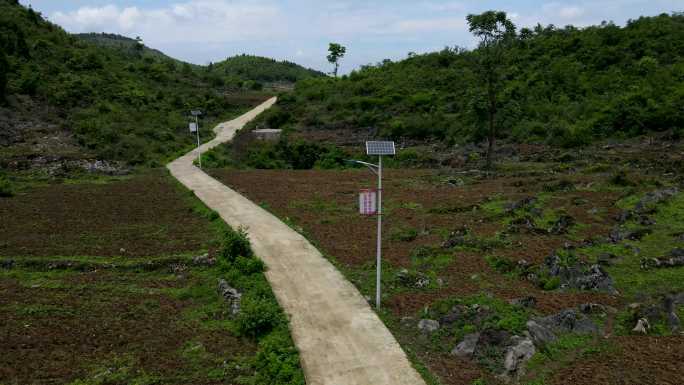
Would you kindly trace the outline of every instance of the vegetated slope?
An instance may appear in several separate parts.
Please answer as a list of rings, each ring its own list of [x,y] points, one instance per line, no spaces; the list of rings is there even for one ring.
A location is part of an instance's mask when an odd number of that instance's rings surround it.
[[[498,96],[497,117],[500,135],[521,142],[543,142],[571,146],[587,144],[597,138],[634,136],[649,132],[666,132],[681,136],[684,120],[684,14],[662,15],[629,21],[625,28],[609,23],[585,28],[547,26],[521,30],[512,44],[506,48],[503,86]],[[477,81],[476,68],[479,50],[446,49],[442,51],[421,55],[409,54],[408,58],[399,62],[384,61],[375,65],[368,65],[340,79],[308,79],[298,83],[295,92],[280,99],[278,105],[254,124],[274,128],[307,129],[320,131],[338,129],[347,132],[351,129],[393,138],[425,139],[432,138],[454,143],[478,140],[483,137],[487,111],[484,86]],[[343,142],[353,140],[352,136],[340,133]]]
[[[128,51],[129,55],[139,55],[140,50],[145,56],[153,56],[160,59],[167,59],[172,60],[180,64],[184,63],[171,57],[158,50],[142,45],[142,47],[138,46],[143,42],[132,38],[116,34],[104,33],[84,33],[74,34],[75,37],[105,47],[116,48],[123,51]]]
[[[203,123],[207,125],[234,116],[269,97],[270,93],[233,87],[214,74],[210,67],[193,66],[167,57],[136,42],[119,46],[107,42],[117,41],[126,42],[125,38],[116,39],[106,34],[93,43],[67,33],[59,27],[43,19],[40,14],[11,0],[0,0],[0,141],[0,160],[4,168],[29,168],[39,159],[41,164],[58,159],[79,159],[92,158],[124,161],[133,165],[157,166],[188,150],[196,140],[187,130],[188,110],[198,108],[204,112]]]
[[[293,83],[303,79],[325,76],[324,74],[318,71],[306,68],[288,61],[277,61],[273,59],[258,56],[242,54],[236,56],[230,57],[223,61],[213,64],[213,70],[223,75],[234,78],[247,79],[262,83],[277,82],[288,82]]]

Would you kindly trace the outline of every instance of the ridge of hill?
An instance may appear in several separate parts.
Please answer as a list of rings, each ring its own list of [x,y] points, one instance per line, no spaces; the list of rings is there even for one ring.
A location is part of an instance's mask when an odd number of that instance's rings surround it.
[[[586,145],[603,138],[624,138],[650,133],[662,133],[665,137],[678,138],[684,131],[684,13],[673,13],[631,20],[623,27],[608,23],[584,28],[545,26],[521,30],[511,45],[506,48],[502,87],[498,94],[497,117],[499,136],[515,142],[544,143],[569,147]],[[298,83],[294,93],[281,97],[276,106],[252,124],[268,128],[280,128],[343,144],[370,136],[383,137],[419,142],[430,141],[449,144],[481,141],[485,137],[487,108],[486,93],[477,76],[477,57],[483,53],[478,49],[446,48],[442,51],[419,55],[411,53],[408,58],[397,62],[388,60],[364,67],[338,79],[307,79]]]

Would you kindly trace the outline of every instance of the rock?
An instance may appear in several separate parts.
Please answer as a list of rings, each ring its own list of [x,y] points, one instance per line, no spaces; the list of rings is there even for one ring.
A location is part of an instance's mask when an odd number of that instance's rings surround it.
[[[397,281],[403,286],[406,287],[418,288],[420,289],[428,287],[430,284],[430,279],[422,273],[409,271],[409,270],[404,268],[398,271],[395,276]]]
[[[512,340],[513,344],[511,347],[506,350],[504,361],[504,367],[508,375],[512,377],[519,377],[524,371],[524,364],[534,355],[536,351],[533,341],[530,339],[517,336],[514,336]]]
[[[400,322],[403,327],[407,327],[411,326],[415,324],[415,318],[413,317],[407,316],[400,318]]]
[[[613,280],[603,268],[600,265],[596,264],[590,267],[588,271],[581,276],[575,278],[573,287],[583,290],[589,290],[607,292],[613,294],[618,294],[617,290],[613,286]]]
[[[193,263],[194,265],[203,266],[214,266],[216,263],[216,258],[212,257],[210,257],[208,253],[206,253],[201,255],[193,257]]]
[[[603,268],[599,264],[592,265],[588,268],[578,260],[574,264],[570,265],[559,256],[554,254],[546,258],[543,266],[551,277],[559,277],[561,281],[561,287],[566,288],[607,292],[611,294],[618,294],[617,290],[613,287],[613,280]]]
[[[424,288],[429,287],[430,283],[430,282],[429,278],[425,277],[419,277],[416,281],[414,285],[417,288]]]
[[[624,210],[614,218],[621,224],[625,223],[633,217],[633,214],[631,210]]]
[[[678,248],[671,251],[668,256],[657,258],[645,258],[641,260],[641,269],[662,268],[684,266],[684,249]]]
[[[642,334],[647,334],[649,329],[650,329],[650,325],[647,319],[643,318],[642,318],[637,321],[637,322],[636,326],[632,329],[632,332]]]
[[[516,298],[509,301],[510,304],[515,306],[519,306],[525,308],[534,308],[536,305],[536,298],[532,296],[527,296],[529,297]]]
[[[1,260],[0,263],[0,268],[8,270],[12,270],[15,265],[15,261],[11,259],[7,259],[9,260]]]
[[[548,344],[556,341],[557,339],[556,335],[548,328],[532,320],[529,320],[526,325],[531,338],[535,346],[541,349]]]
[[[674,196],[680,191],[675,187],[665,189],[653,191],[648,193],[635,205],[634,212],[638,213],[642,213],[646,212],[651,211],[653,206],[666,200]]]
[[[122,254],[125,254],[126,253],[126,249],[124,248],[120,248],[119,252]]]
[[[469,233],[469,229],[466,227],[461,227],[451,232],[447,240],[442,243],[441,247],[446,249],[455,247],[463,245],[467,243],[467,237]]]
[[[667,316],[668,325],[672,333],[675,333],[680,330],[681,326],[681,321],[678,316],[676,312],[669,312]]]
[[[569,228],[573,226],[575,222],[574,218],[568,215],[562,215],[552,226],[549,230],[549,233],[557,235],[564,234],[568,232]]]
[[[541,318],[534,319],[534,321],[546,327],[555,332],[573,332],[583,334],[595,334],[599,332],[599,329],[589,318],[582,314],[578,314],[574,309],[566,309],[554,315]]]
[[[673,333],[677,332],[681,326],[681,321],[678,316],[676,312],[676,301],[677,297],[673,295],[665,296],[663,303],[665,312],[667,313],[667,322],[670,329]]]
[[[438,321],[429,319],[421,319],[418,324],[418,329],[426,333],[431,333],[437,331],[440,327],[440,325]]]
[[[537,201],[537,197],[527,197],[515,202],[510,204],[506,206],[507,213],[510,213],[517,210],[529,208],[529,207],[534,205]]]
[[[439,319],[439,323],[442,325],[450,325],[454,323],[463,318],[464,313],[463,309],[457,306],[454,306],[450,311]]]
[[[451,354],[458,357],[467,358],[471,358],[474,354],[476,348],[480,337],[480,333],[473,333],[465,335],[463,340],[451,351]]]
[[[242,294],[236,289],[232,287],[223,279],[219,279],[217,291],[223,297],[225,302],[229,305],[229,308],[231,316],[236,316],[240,311],[240,306]]]
[[[179,263],[174,263],[169,266],[169,267],[172,273],[177,275],[181,275],[186,272],[188,268],[185,264]]]
[[[579,307],[580,311],[584,314],[597,314],[606,313],[607,310],[605,306],[600,304],[592,303],[584,303],[586,304],[581,304]]]
[[[599,255],[597,259],[598,264],[602,266],[614,266],[614,265],[622,260],[622,258],[610,253],[604,253],[600,255]]]
[[[650,234],[652,231],[651,229],[645,228],[630,231],[619,227],[615,227],[609,235],[609,240],[614,243],[617,243],[623,240],[632,240],[637,241],[642,239],[646,235]]]
[[[500,330],[488,328],[482,331],[480,335],[478,343],[478,347],[499,346],[503,346],[508,344],[511,337],[510,333],[504,330]]]

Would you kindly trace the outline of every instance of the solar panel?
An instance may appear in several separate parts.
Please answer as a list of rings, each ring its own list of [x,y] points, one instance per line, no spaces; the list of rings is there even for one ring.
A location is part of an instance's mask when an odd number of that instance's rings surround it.
[[[199,110],[191,110],[191,115],[194,116],[198,116],[202,115],[202,112]]]
[[[393,141],[370,141],[366,143],[367,155],[395,155],[395,145]]]

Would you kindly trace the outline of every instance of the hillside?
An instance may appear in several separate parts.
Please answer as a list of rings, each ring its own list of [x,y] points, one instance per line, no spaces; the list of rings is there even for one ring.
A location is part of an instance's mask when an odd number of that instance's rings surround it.
[[[505,51],[502,88],[499,92],[496,117],[501,136],[515,142],[542,143],[565,146],[581,146],[602,138],[624,138],[650,133],[665,133],[670,138],[682,136],[684,122],[684,14],[663,15],[630,20],[624,27],[608,23],[585,28],[547,26],[521,30]],[[280,100],[277,107],[255,124],[263,127],[284,128],[338,144],[352,144],[370,135],[423,142],[429,140],[450,144],[483,140],[486,120],[485,90],[476,75],[479,50],[449,49],[422,55],[409,54],[407,59],[397,62],[386,61],[364,67],[339,79],[308,79],[298,83],[295,92]]]
[[[221,120],[228,119],[266,99],[274,91],[262,91],[247,74],[238,78],[236,84],[227,81],[228,76],[218,74],[211,68],[182,63],[126,37],[104,34],[71,35],[43,18],[40,14],[11,0],[0,0],[0,166],[10,170],[81,167],[85,159],[92,163],[95,158],[136,166],[158,166],[192,147],[195,139],[187,130],[189,109],[200,109],[204,112],[202,124],[208,127]],[[298,66],[287,64],[279,75],[277,65],[269,67],[266,72],[273,79],[286,81],[296,76]]]
[[[230,77],[235,77],[268,83],[275,82],[289,82],[293,83],[305,79],[319,77],[324,77],[323,73],[311,69],[305,68],[289,61],[278,61],[268,58],[243,54],[236,56],[230,57],[223,61],[213,64],[213,70]]]
[[[172,60],[182,65],[182,62],[166,55],[160,51],[146,46],[135,39],[120,35],[105,33],[81,33],[79,34],[74,34],[73,36],[100,46],[117,49],[125,52],[132,56],[141,54],[144,56],[153,56],[159,59],[163,59]]]

